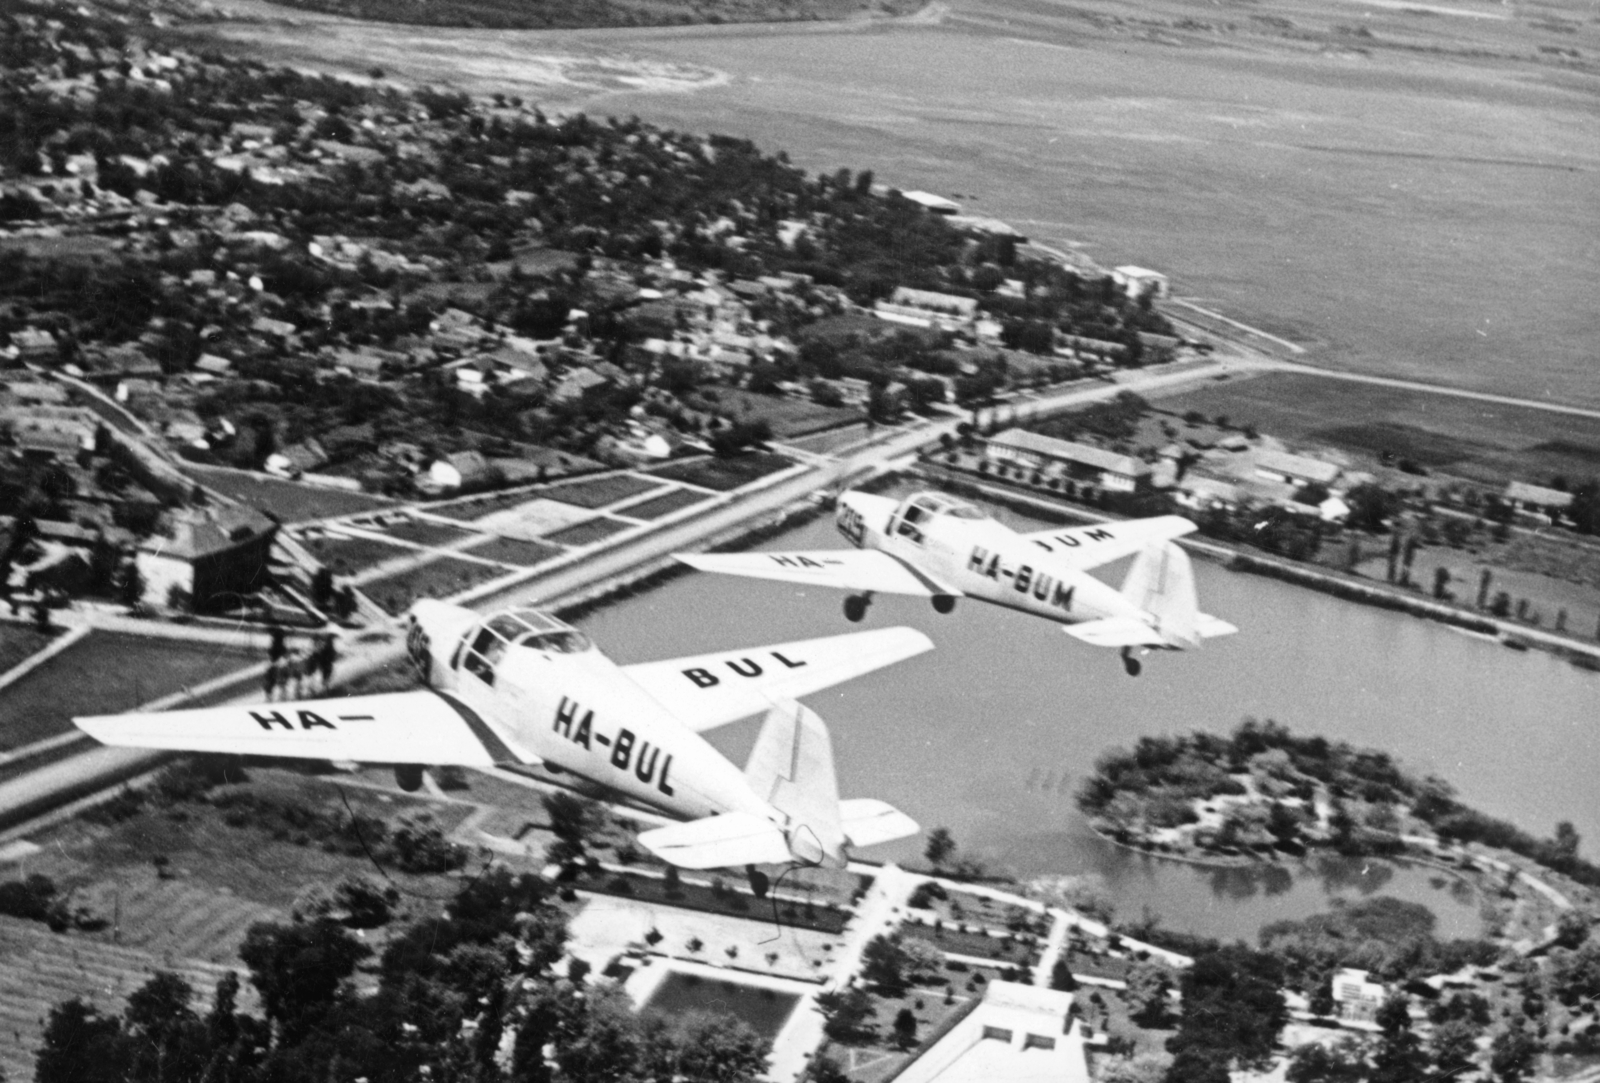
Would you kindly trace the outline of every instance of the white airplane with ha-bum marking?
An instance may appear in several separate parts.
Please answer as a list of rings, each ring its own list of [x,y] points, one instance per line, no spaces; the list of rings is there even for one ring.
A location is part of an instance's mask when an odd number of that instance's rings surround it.
[[[686,821],[643,832],[639,842],[670,864],[693,869],[745,866],[757,895],[765,894],[768,878],[754,866],[789,864],[843,866],[847,849],[913,836],[920,828],[909,817],[880,800],[839,798],[830,737],[824,722],[796,699],[932,649],[928,637],[911,628],[892,628],[624,666],[612,662],[575,628],[535,609],[514,609],[488,618],[439,601],[422,600],[408,614],[407,650],[428,688],[406,692],[74,719],[78,727],[107,745],[393,765],[401,789],[418,790],[428,764],[489,769],[504,765],[540,765]],[[767,717],[743,772],[712,748],[701,732],[764,711]]]
[[[1064,632],[1092,645],[1121,648],[1125,671],[1136,677],[1142,668],[1140,656],[1154,649],[1178,650],[1199,647],[1204,639],[1236,633],[1236,626],[1199,611],[1191,563],[1173,540],[1197,528],[1179,515],[1019,534],[964,502],[938,492],[921,492],[900,500],[852,491],[838,496],[835,526],[858,550],[676,555],[679,560],[700,570],[850,590],[843,613],[852,623],[863,619],[873,594],[882,592],[930,597],[936,612],[949,613],[960,596],[972,597],[1064,623]],[[1120,591],[1086,573],[1089,569],[1136,554]]]

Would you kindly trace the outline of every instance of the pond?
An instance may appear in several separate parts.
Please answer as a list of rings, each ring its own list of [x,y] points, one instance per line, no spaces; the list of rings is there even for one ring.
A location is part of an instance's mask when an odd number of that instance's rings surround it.
[[[672,970],[657,986],[640,1010],[668,1015],[680,1015],[693,1012],[721,1013],[731,1015],[746,1023],[763,1038],[773,1039],[784,1026],[799,999],[795,994],[760,986]]]

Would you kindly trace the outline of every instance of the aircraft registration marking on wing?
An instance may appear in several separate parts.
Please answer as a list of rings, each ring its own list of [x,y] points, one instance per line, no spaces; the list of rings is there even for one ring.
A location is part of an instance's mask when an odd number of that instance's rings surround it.
[[[762,676],[765,671],[762,665],[752,658],[746,656],[738,659],[730,658],[721,660],[727,668],[740,677],[753,679]],[[722,679],[709,669],[700,667],[691,667],[681,671],[683,675],[697,687],[703,689],[714,687],[722,683]],[[768,651],[770,656],[787,669],[799,669],[809,664],[806,660],[792,660],[779,651]]]
[[[1067,533],[1052,536],[1051,540],[1065,547],[1074,548],[1081,546],[1085,540],[1093,542],[1115,540],[1115,534],[1109,529],[1102,527],[1083,531],[1081,540],[1078,536]],[[1048,551],[1052,551],[1047,543],[1035,541]]]
[[[831,566],[840,566],[845,563],[841,559],[833,558],[818,560],[804,554],[778,554],[769,554],[769,558],[775,563],[784,567],[820,568]]]
[[[632,769],[635,778],[645,785],[654,784],[663,795],[672,796],[676,790],[668,781],[674,754],[667,753],[662,757],[663,749],[639,739],[633,731],[625,727],[619,728],[614,739],[596,729],[594,709],[584,709],[576,700],[563,696],[556,708],[552,730],[589,752],[593,742],[611,748],[609,762],[612,767],[625,774]]]

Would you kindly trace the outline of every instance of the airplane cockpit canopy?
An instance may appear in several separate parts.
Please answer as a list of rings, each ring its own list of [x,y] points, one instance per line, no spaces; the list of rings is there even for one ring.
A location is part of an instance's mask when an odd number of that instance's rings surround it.
[[[587,636],[570,625],[542,611],[531,608],[520,608],[503,612],[492,617],[472,632],[461,662],[464,667],[490,684],[494,684],[494,670],[511,645],[554,654],[578,654],[593,649],[593,643]]]
[[[903,515],[914,523],[933,516],[943,515],[959,519],[975,520],[986,518],[983,512],[970,503],[937,492],[927,492],[914,495],[908,499]]]

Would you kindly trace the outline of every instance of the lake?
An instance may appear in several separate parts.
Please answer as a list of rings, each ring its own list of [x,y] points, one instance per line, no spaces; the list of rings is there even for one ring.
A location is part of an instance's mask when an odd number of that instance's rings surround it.
[[[1078,644],[1047,622],[967,601],[942,618],[922,599],[878,597],[862,627],[908,624],[928,632],[937,650],[808,699],[833,731],[842,795],[887,799],[927,826],[949,826],[962,848],[1018,875],[1089,874],[1103,881],[1123,918],[1138,919],[1146,906],[1170,924],[1225,937],[1251,937],[1262,922],[1324,910],[1328,898],[1384,893],[1425,902],[1441,915],[1441,934],[1468,935],[1475,926],[1476,902],[1430,870],[1328,866],[1284,884],[1280,873],[1221,873],[1123,851],[1092,835],[1072,797],[1099,754],[1148,734],[1230,729],[1247,715],[1393,753],[1413,770],[1440,774],[1455,784],[1466,802],[1545,835],[1569,819],[1590,842],[1600,837],[1600,802],[1592,777],[1600,756],[1600,677],[1538,652],[1519,653],[1446,627],[1196,561],[1204,608],[1239,625],[1242,631],[1195,652],[1153,654],[1139,679],[1125,677],[1115,653]],[[845,632],[840,593],[696,573],[593,614],[581,622],[611,656],[626,662]],[[827,519],[793,531],[761,548],[834,548],[840,541]],[[736,762],[743,763],[759,726],[750,720],[707,735]],[[919,854],[914,840],[880,848],[867,855],[902,860]],[[1022,529],[1034,524],[1002,510],[997,515]]]

